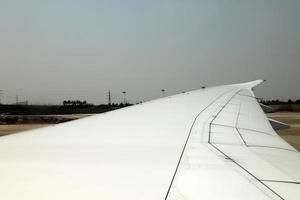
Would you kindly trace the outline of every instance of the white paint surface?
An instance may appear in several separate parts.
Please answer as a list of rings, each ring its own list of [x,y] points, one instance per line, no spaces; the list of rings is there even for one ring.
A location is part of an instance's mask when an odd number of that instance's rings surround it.
[[[252,96],[250,89],[261,81],[244,84],[215,87],[172,96],[119,110],[74,121],[52,127],[35,130],[0,138],[0,199],[11,200],[64,200],[68,199],[77,200],[87,199],[92,200],[100,199],[111,200],[121,199],[140,200],[164,200],[168,193],[168,199],[186,200],[203,199],[279,199],[277,195],[259,181],[259,179],[285,179],[291,181],[300,181],[299,177],[300,161],[299,153],[278,137],[269,124],[264,114]],[[289,150],[260,147],[246,147],[236,128],[245,130],[241,134],[245,136],[246,143],[285,148]],[[286,189],[282,188],[278,192],[288,198],[295,196],[292,189],[294,185],[285,184]],[[276,138],[276,142],[259,133],[253,134],[245,129],[252,129],[265,132]],[[191,133],[181,161],[180,157],[191,129]],[[209,127],[212,121],[225,127],[213,125]],[[275,191],[279,187],[269,184]],[[174,182],[171,181],[176,171]],[[179,162],[178,172],[175,170]],[[171,183],[170,193],[168,190]]]

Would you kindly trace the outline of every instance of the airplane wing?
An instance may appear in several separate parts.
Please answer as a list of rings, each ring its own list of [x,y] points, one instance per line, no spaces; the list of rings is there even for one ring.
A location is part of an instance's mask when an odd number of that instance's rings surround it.
[[[248,83],[213,87],[176,95],[102,114],[97,115],[50,127],[2,137],[0,139],[0,199],[7,200],[114,200],[120,199],[131,200],[155,200],[244,199],[255,200],[262,199],[300,199],[300,154],[275,133],[260,106],[253,95],[252,89],[263,81],[255,81]]]

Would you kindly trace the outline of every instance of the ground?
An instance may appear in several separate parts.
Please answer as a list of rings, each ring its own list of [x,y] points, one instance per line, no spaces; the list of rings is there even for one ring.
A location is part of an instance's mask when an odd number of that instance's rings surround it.
[[[300,151],[300,112],[277,112],[275,113],[269,113],[268,116],[269,117],[276,120],[286,123],[292,126],[291,127],[290,129],[289,129],[277,131],[278,134],[291,145]]]
[[[290,144],[300,151],[300,112],[278,112],[274,113],[270,113],[266,115],[269,117],[279,121],[281,121],[291,125],[291,129],[282,130],[278,131],[278,134],[285,140]],[[51,125],[52,124],[20,124],[16,125],[0,125],[0,136],[6,135],[36,128],[39,128]],[[67,117],[76,119],[79,118],[84,117],[89,115],[68,115]]]
[[[38,128],[49,126],[49,124],[19,124],[15,125],[0,125],[0,136],[2,136],[23,131],[29,130],[33,129]]]

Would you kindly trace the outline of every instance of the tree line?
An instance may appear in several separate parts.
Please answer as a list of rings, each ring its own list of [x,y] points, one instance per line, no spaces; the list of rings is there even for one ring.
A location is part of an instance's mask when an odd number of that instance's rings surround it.
[[[89,107],[93,105],[86,102],[88,101],[73,100],[64,100],[63,102],[63,106],[68,107]]]
[[[127,103],[117,103],[105,104],[95,105],[91,103],[89,103],[85,100],[81,101],[82,100],[64,100],[63,103],[63,107],[74,108],[86,108],[93,107],[110,108],[115,108],[124,107],[132,105],[133,104]]]
[[[267,105],[272,105],[287,104],[300,104],[300,100],[299,99],[297,100],[293,100],[289,99],[288,101],[281,101],[277,99],[275,100],[262,100],[264,99],[260,100],[260,103]]]

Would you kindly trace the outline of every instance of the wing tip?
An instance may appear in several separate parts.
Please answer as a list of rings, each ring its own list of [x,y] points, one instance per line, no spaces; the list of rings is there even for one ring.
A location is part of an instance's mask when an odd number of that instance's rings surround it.
[[[256,87],[264,82],[266,82],[266,80],[264,79],[261,79],[257,80],[249,82],[237,84],[234,85],[236,86],[243,87],[248,89],[252,89]]]

